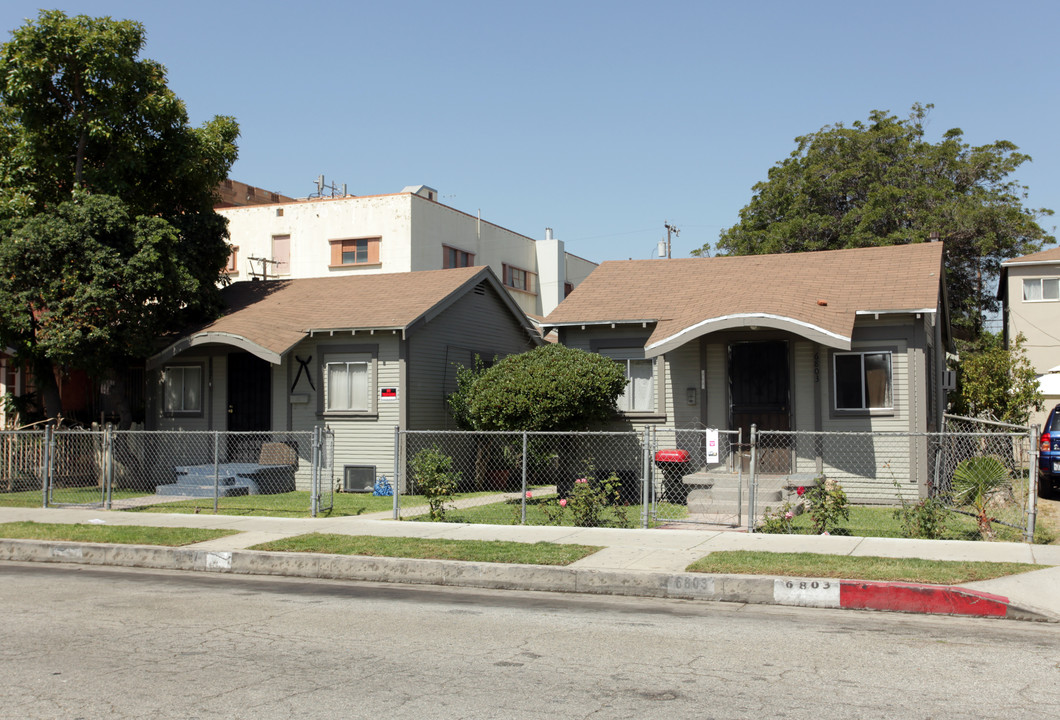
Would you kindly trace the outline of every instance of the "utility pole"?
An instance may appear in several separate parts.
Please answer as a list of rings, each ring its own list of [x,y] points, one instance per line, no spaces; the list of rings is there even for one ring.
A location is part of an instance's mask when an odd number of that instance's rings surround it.
[[[664,226],[667,232],[666,251],[666,255],[667,259],[671,259],[671,232],[673,236],[679,236],[680,232],[679,228],[671,224],[667,221],[664,221]]]

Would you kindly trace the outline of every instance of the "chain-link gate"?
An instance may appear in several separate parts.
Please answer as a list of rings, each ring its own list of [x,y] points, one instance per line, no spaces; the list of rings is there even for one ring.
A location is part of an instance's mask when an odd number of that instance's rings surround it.
[[[748,506],[750,499],[750,447],[741,442],[741,432],[706,428],[688,429],[657,428],[650,433],[649,515],[652,526],[683,523],[715,525],[726,527],[742,527],[749,517]]]

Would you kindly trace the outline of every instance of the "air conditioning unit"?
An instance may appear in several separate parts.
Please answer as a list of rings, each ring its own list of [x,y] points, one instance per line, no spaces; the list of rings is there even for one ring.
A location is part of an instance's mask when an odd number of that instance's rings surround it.
[[[343,491],[350,493],[369,493],[373,491],[375,482],[375,466],[361,466],[345,465],[343,475]]]

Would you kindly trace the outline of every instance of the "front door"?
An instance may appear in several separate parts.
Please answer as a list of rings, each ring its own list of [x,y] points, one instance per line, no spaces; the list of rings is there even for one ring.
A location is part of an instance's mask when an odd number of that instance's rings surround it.
[[[270,408],[271,364],[247,352],[228,354],[228,431],[267,431],[271,429]]]
[[[787,343],[783,341],[736,342],[729,347],[730,415],[730,429],[741,428],[744,442],[749,441],[751,424],[755,424],[759,430],[790,430],[790,380]],[[763,473],[786,473],[790,471],[790,438],[786,436],[768,436],[758,443],[758,470]]]

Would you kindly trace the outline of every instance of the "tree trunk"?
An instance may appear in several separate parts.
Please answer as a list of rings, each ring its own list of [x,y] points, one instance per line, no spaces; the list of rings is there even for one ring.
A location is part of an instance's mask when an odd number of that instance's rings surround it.
[[[45,358],[40,358],[33,362],[34,378],[42,410],[46,418],[51,419],[58,418],[62,413],[61,397],[54,367],[51,361]]]

